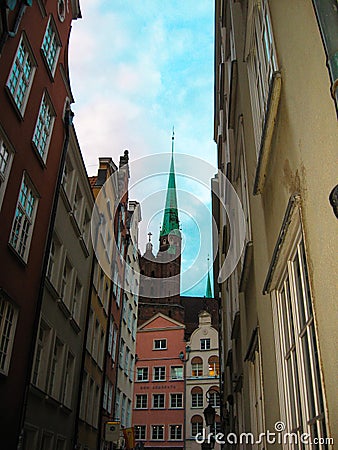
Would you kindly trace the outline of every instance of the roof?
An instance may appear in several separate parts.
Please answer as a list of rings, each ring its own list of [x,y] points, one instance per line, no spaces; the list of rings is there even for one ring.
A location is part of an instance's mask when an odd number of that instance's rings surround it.
[[[199,323],[199,313],[204,310],[210,313],[212,321],[212,326],[218,331],[218,302],[215,298],[197,297],[193,297],[181,296],[181,302],[184,308],[185,314],[185,323],[186,327],[185,338],[188,339],[194,330],[198,327]]]
[[[179,229],[179,223],[177,202],[176,187],[175,177],[174,160],[173,150],[174,148],[174,134],[173,132],[172,141],[172,151],[170,169],[166,198],[165,208],[163,220],[163,224],[160,232],[160,236],[165,236],[171,233],[180,234]]]

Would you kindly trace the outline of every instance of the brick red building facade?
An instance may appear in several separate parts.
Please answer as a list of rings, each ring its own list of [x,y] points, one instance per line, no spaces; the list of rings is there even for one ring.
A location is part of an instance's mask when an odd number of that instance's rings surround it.
[[[0,359],[0,385],[1,447],[10,450],[17,448],[18,439],[22,430],[26,396],[30,378],[42,292],[42,280],[46,271],[51,224],[56,209],[54,199],[60,179],[61,167],[69,136],[67,121],[70,115],[65,113],[73,100],[68,75],[68,42],[72,20],[81,17],[79,1],[73,0],[66,5],[64,1],[14,2],[1,2],[0,55],[0,216],[1,223],[0,246],[1,263],[0,280],[0,330],[1,336]]]

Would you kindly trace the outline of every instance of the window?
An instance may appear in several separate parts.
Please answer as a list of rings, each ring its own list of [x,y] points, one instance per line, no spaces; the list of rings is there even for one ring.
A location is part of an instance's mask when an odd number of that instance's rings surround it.
[[[52,75],[54,75],[57,61],[59,54],[61,45],[60,40],[57,34],[55,25],[53,21],[52,17],[50,17],[44,37],[42,45],[42,52],[44,56],[47,65]]]
[[[288,255],[287,263],[283,268],[283,274],[273,293],[273,314],[275,329],[276,356],[278,372],[278,380],[281,408],[281,419],[285,422],[288,433],[298,432],[309,433],[312,438],[326,439],[324,398],[320,372],[320,364],[318,354],[318,347],[315,329],[311,296],[304,244],[301,231],[297,229],[292,248]]]
[[[194,357],[191,362],[192,372],[192,377],[198,377],[203,376],[203,363],[201,358],[199,357]]]
[[[120,406],[121,396],[121,392],[118,388],[116,392],[115,409],[115,415],[117,420],[121,419],[120,418]]]
[[[48,349],[50,333],[50,328],[42,321],[41,321],[38,335],[35,353],[35,359],[33,368],[32,379],[32,383],[38,386],[42,389],[45,389],[45,385],[46,381],[48,364],[48,357],[49,353]]]
[[[176,393],[174,394],[170,394],[170,408],[182,408],[183,406],[183,394],[181,393]]]
[[[23,115],[27,102],[30,89],[32,85],[34,75],[37,65],[32,52],[24,35],[23,35],[20,40],[19,46],[6,85],[17,107],[21,113]]]
[[[152,432],[151,439],[154,440],[164,440],[164,425],[152,425],[151,430],[152,428]]]
[[[135,439],[138,440],[146,440],[146,425],[135,425],[134,430],[135,428]]]
[[[148,367],[143,367],[141,368],[137,368],[137,381],[148,381]]]
[[[138,394],[140,395],[136,395],[136,409],[147,409],[147,394]]]
[[[88,375],[86,371],[84,371],[83,379],[82,384],[81,396],[80,411],[80,418],[84,420],[85,420],[86,414],[87,393],[88,377]]]
[[[125,375],[129,376],[128,375],[129,368],[130,360],[129,362],[130,356],[130,351],[128,347],[126,345],[125,360],[124,365],[124,369]]]
[[[62,181],[62,185],[63,189],[66,194],[67,197],[70,198],[70,196],[72,188],[72,183],[74,170],[68,157],[66,157],[66,159],[63,171]]]
[[[49,97],[47,93],[45,92],[42,99],[34,132],[33,136],[32,141],[38,153],[45,163],[47,158],[47,153],[50,141],[56,114]]]
[[[163,394],[153,394],[153,403],[152,407],[155,409],[163,409],[165,405],[165,395]]]
[[[136,339],[137,323],[137,319],[135,314],[133,314],[133,318],[132,331],[132,337],[134,341]]]
[[[133,380],[133,376],[134,370],[135,360],[133,355],[131,355],[130,369],[129,374],[129,379],[131,383]]]
[[[37,195],[33,190],[25,174],[22,182],[13,223],[9,242],[16,251],[20,257],[27,261],[28,257],[28,252],[32,235],[37,204]]]
[[[122,396],[121,417],[120,416],[121,425],[124,426],[125,426],[126,416],[126,396],[124,393]]]
[[[191,391],[191,400],[192,408],[203,408],[203,393],[202,388],[195,386]]]
[[[54,268],[55,264],[56,254],[56,243],[54,237],[51,245],[49,257],[47,271],[47,276],[50,281],[52,278]]]
[[[82,291],[82,287],[78,279],[76,279],[74,293],[72,297],[70,308],[70,311],[73,318],[74,318],[78,323],[81,315],[81,309]]]
[[[13,151],[9,147],[2,137],[0,132],[0,209],[1,206],[6,187],[10,171],[13,158]]]
[[[54,397],[54,398],[59,399],[61,386],[62,366],[62,362],[64,346],[62,342],[56,337],[53,349],[48,380],[48,393]]]
[[[253,112],[254,129],[255,135],[257,152],[259,151],[263,128],[268,105],[269,92],[274,72],[278,70],[271,23],[267,0],[255,0],[254,3],[251,29],[248,33],[251,38],[248,59],[248,69],[251,99]]]
[[[112,354],[113,334],[113,331],[114,327],[113,322],[113,318],[114,317],[110,316],[109,326],[108,343],[108,353],[111,354]]]
[[[163,366],[159,367],[154,367],[153,370],[153,381],[165,381],[165,367]]]
[[[112,384],[108,381],[108,391],[107,406],[107,410],[109,413],[109,415],[112,411],[112,402],[113,392],[113,388]]]
[[[191,418],[191,433],[192,437],[194,437],[198,434],[203,432],[203,419],[201,416],[197,415],[196,415]]]
[[[155,339],[153,349],[156,350],[160,350],[167,349],[167,340],[165,339]]]
[[[109,379],[105,378],[104,388],[103,397],[103,401],[102,405],[103,409],[107,410],[108,393],[108,380]]]
[[[74,356],[69,352],[68,352],[66,364],[65,368],[64,381],[63,383],[64,387],[63,396],[62,401],[66,406],[71,407],[72,395],[73,380],[74,366]]]
[[[202,338],[204,339],[200,339],[200,349],[203,350],[209,350],[211,348],[210,345],[210,338]]]
[[[209,404],[214,407],[219,407],[220,405],[220,396],[218,391],[218,387],[211,387],[208,392],[207,395],[209,400]]]
[[[117,336],[118,334],[117,329],[114,325],[113,332],[113,338],[112,351],[111,358],[112,356],[112,361],[115,361],[116,356],[117,340]]]
[[[216,356],[211,356],[208,361],[209,372],[209,376],[212,377],[218,377],[219,375],[219,358]]]
[[[61,281],[60,295],[63,301],[69,308],[70,310],[70,301],[71,287],[72,275],[73,269],[68,259],[66,258],[65,258]]]
[[[183,366],[172,366],[171,369],[171,379],[174,380],[182,380],[183,378]]]
[[[0,295],[0,373],[7,375],[9,370],[10,361],[12,349],[15,333],[18,313],[16,308],[9,302]]]
[[[121,339],[120,345],[119,362],[118,362],[120,367],[123,369],[124,357],[125,347],[125,343],[123,339]]]
[[[81,217],[82,211],[83,197],[82,193],[78,185],[76,188],[74,200],[73,205],[73,213],[76,220],[78,224],[81,224]]]
[[[263,395],[261,369],[261,364],[259,348],[259,339],[257,339],[257,344],[254,350],[248,358],[250,362],[248,369],[249,369],[249,383],[250,405],[250,409],[251,429],[256,439],[259,435],[264,432],[264,418]]]
[[[170,436],[170,440],[182,440],[182,425],[170,425],[169,430]]]
[[[126,422],[126,427],[130,427],[131,425],[131,401],[129,398],[127,401],[126,419],[125,424]]]

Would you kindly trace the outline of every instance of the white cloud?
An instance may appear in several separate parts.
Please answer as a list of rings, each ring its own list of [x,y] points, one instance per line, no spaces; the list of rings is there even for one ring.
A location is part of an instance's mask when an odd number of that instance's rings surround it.
[[[171,152],[171,128],[175,124],[175,152],[194,155],[212,163],[215,159],[215,145],[212,141],[213,127],[213,50],[212,46],[213,14],[211,0],[173,0],[166,2],[151,0],[136,1],[128,0],[121,1],[81,0],[82,19],[74,22],[70,42],[70,68],[73,93],[76,101],[73,107],[75,114],[75,125],[89,175],[96,174],[99,156],[111,156],[116,163],[125,149],[129,149],[131,161],[149,154]],[[184,190],[192,190],[199,201],[190,201],[196,220],[200,221],[201,234],[210,238],[210,222],[197,203],[210,204],[210,191],[205,187],[181,182],[178,177],[177,182]],[[153,179],[151,186],[155,192],[166,188],[166,177],[163,185],[163,179]],[[190,260],[194,250],[189,250],[190,243],[198,241],[191,235],[187,241],[185,259]],[[150,218],[143,215],[142,234],[146,231]],[[163,159],[156,171],[166,171],[170,165],[163,167]],[[200,258],[207,258],[203,248]],[[181,204],[182,210],[188,206]],[[210,185],[208,178],[205,184]]]

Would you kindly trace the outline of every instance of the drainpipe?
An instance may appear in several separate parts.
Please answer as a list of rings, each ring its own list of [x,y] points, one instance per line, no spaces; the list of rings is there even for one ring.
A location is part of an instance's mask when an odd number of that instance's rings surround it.
[[[36,342],[39,330],[39,323],[44,291],[44,283],[46,276],[50,250],[55,222],[59,196],[65,161],[69,143],[69,133],[74,114],[69,107],[65,112],[64,120],[65,136],[61,157],[59,169],[54,196],[51,213],[46,243],[44,253],[43,266],[42,264],[40,283],[33,327],[34,332],[32,336],[29,359],[25,383],[25,390],[20,421],[20,434],[18,438],[17,450],[21,450],[23,448],[24,432],[24,423],[27,410],[29,389],[30,387],[31,374],[33,367]]]
[[[335,101],[337,115],[338,113],[338,5],[336,0],[313,0],[313,3],[323,42],[327,59],[327,64],[331,81],[331,93]]]

